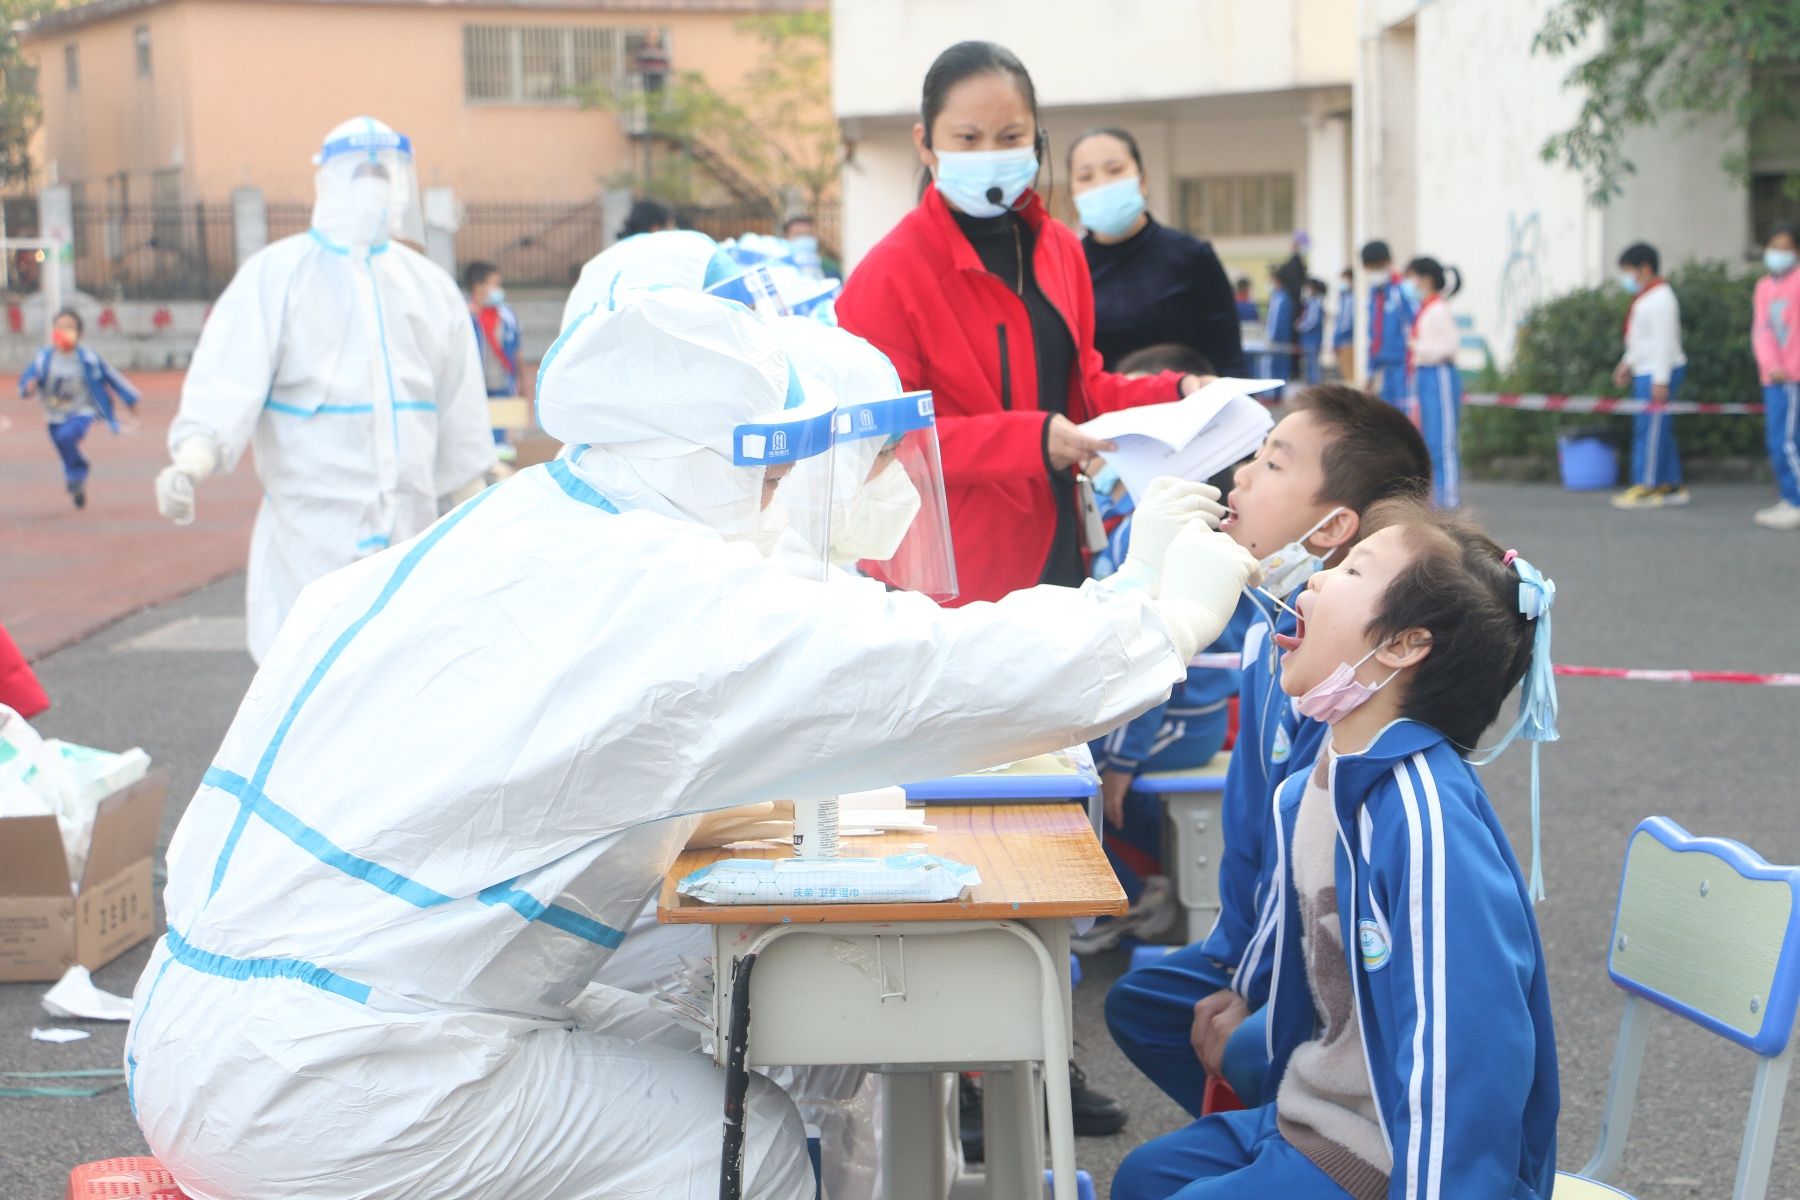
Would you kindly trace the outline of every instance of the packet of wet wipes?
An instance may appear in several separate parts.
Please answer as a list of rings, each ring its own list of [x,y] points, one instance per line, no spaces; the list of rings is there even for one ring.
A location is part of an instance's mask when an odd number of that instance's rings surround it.
[[[921,854],[907,854],[880,858],[790,859],[726,859],[693,872],[678,883],[677,892],[707,904],[807,904],[939,902],[954,899],[981,882],[974,867],[941,857]]]

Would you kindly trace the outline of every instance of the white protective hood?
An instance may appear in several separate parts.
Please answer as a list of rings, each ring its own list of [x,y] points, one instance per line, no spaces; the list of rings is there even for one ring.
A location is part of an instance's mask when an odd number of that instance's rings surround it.
[[[742,269],[723,256],[717,243],[710,236],[694,230],[670,230],[636,235],[617,242],[586,263],[565,306],[561,327],[566,330],[576,317],[597,305],[602,307],[623,289],[662,286],[698,291]]]
[[[310,225],[317,235],[336,248],[366,248],[380,245],[395,237],[418,243],[423,241],[423,223],[419,189],[410,140],[379,120],[361,115],[339,124],[326,134],[315,156],[315,202]]]
[[[894,368],[883,353],[855,334],[803,317],[792,316],[774,319],[770,325],[793,366],[807,396],[834,396],[838,404],[845,405],[888,399],[905,391]],[[800,463],[782,484],[778,496],[783,505],[817,506],[820,491],[829,486],[830,527],[834,532],[853,529],[858,500],[883,443],[879,438],[838,441],[829,470],[820,470],[810,461]]]
[[[566,328],[544,359],[537,385],[537,418],[544,431],[562,442],[590,448],[570,461],[599,492],[622,504],[699,522],[732,539],[751,535],[761,507],[762,471],[733,464],[731,438],[735,426],[781,408],[792,396],[793,380],[788,360],[769,327],[741,305],[676,288],[620,290],[606,307],[590,308]]]

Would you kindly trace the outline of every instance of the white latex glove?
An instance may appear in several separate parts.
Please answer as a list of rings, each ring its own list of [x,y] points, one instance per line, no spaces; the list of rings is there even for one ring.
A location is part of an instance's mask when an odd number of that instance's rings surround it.
[[[1185,528],[1198,522],[1216,530],[1225,513],[1218,490],[1210,485],[1168,476],[1161,476],[1152,480],[1132,514],[1127,563],[1153,590],[1157,589],[1165,558],[1172,543]]]
[[[689,848],[715,848],[738,842],[770,839],[790,840],[794,834],[793,803],[764,802],[729,809],[713,811],[704,815],[686,843]]]
[[[195,514],[195,484],[210,475],[218,467],[219,455],[216,443],[209,437],[196,435],[185,439],[174,448],[172,465],[162,470],[156,478],[155,489],[158,511],[164,517],[181,526],[192,524]]]
[[[1262,573],[1258,560],[1229,536],[1195,522],[1183,529],[1170,546],[1163,564],[1161,588],[1155,603],[1184,662],[1217,639],[1231,620],[1243,588],[1260,584]]]

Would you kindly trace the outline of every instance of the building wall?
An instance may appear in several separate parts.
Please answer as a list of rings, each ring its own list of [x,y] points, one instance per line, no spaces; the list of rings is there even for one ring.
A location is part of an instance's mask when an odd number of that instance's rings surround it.
[[[183,0],[33,39],[45,85],[47,150],[62,181],[89,181],[106,173],[182,166],[187,199],[221,199],[237,186],[260,185],[272,200],[311,198],[311,155],[326,130],[354,114],[376,115],[412,137],[422,186],[450,185],[466,201],[572,202],[592,197],[608,177],[631,166],[632,148],[613,114],[555,103],[525,106],[472,103],[464,97],[462,28],[469,24],[666,30],[675,69],[701,71],[713,85],[728,90],[739,83],[758,55],[754,41],[736,28],[744,12],[637,11],[410,5],[362,6]],[[149,22],[156,56],[155,79],[141,85],[130,67],[132,29]],[[82,46],[81,90],[61,94],[61,46],[70,40]]]
[[[1354,70],[1355,6],[1345,0],[1115,0],[1102,4],[1057,4],[1049,20],[1042,0],[834,0],[834,102],[840,116],[894,116],[916,113],[923,74],[940,51],[963,38],[995,40],[1013,50],[1031,72],[1042,103],[1052,107],[1110,104],[1348,84]]]

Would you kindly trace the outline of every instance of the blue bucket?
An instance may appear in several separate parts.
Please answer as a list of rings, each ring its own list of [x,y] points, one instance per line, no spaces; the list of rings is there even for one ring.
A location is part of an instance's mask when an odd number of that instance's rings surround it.
[[[1559,469],[1563,486],[1570,491],[1593,491],[1610,489],[1616,486],[1619,478],[1619,454],[1613,447],[1597,436],[1558,437]]]

